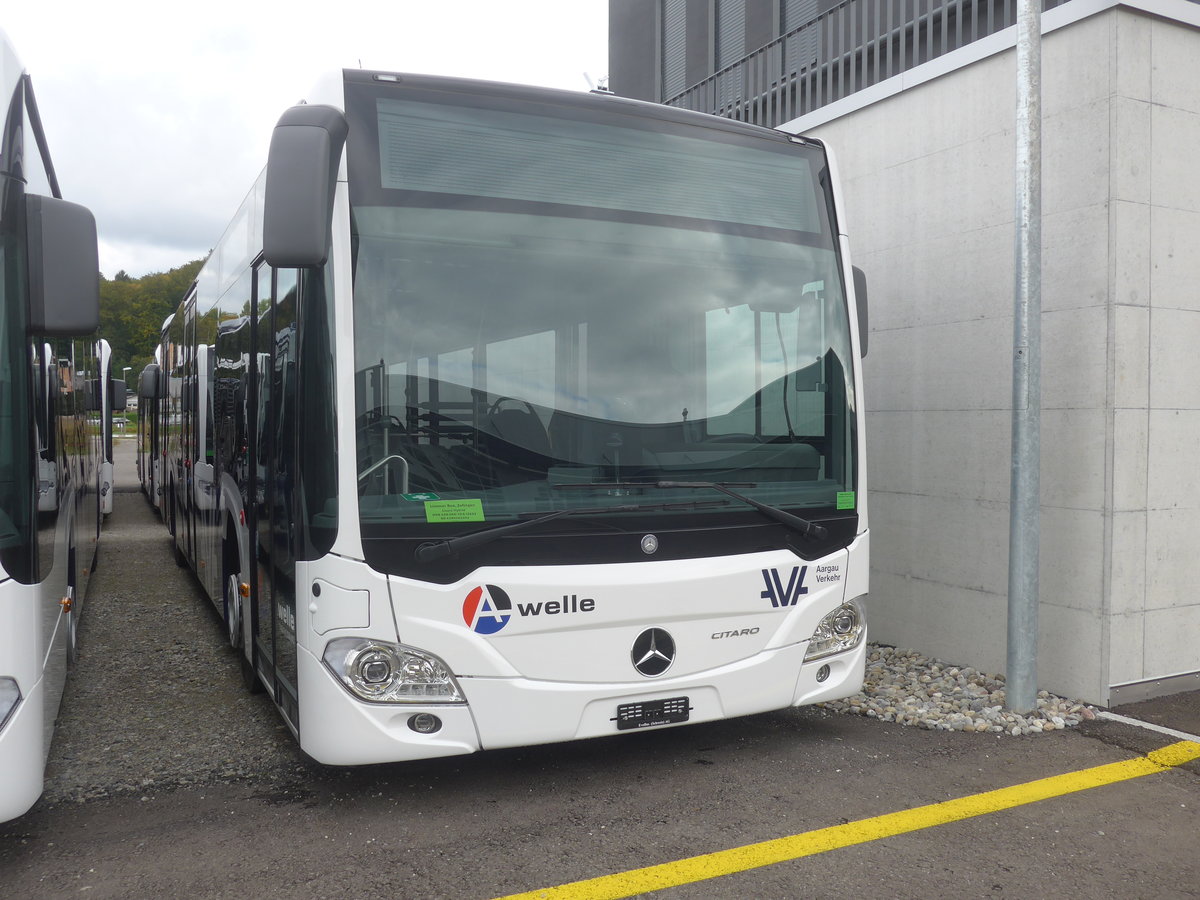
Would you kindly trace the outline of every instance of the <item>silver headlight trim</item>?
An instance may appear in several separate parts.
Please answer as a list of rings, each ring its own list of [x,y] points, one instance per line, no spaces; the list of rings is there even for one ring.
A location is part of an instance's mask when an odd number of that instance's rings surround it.
[[[373,703],[424,705],[466,704],[466,700],[457,681],[444,661],[432,653],[411,646],[368,638],[344,637],[329,641],[322,655],[323,663],[340,683],[357,699]]]
[[[809,641],[804,660],[806,662],[824,658],[856,648],[862,641],[866,632],[866,621],[865,610],[858,597],[845,602],[822,618]]]

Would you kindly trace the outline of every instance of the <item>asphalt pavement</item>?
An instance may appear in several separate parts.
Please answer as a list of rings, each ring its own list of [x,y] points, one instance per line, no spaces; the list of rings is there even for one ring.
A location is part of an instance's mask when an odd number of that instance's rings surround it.
[[[1025,737],[928,731],[810,708],[616,737],[414,763],[348,768],[323,767],[304,757],[268,700],[245,692],[218,618],[189,573],[174,566],[166,531],[136,488],[132,439],[118,442],[117,493],[80,628],[81,654],[67,689],[48,766],[45,797],[24,817],[0,826],[0,897],[313,897],[490,898],[616,875],[646,896],[631,872],[657,865],[657,898],[990,896],[1200,897],[1200,768],[1187,738],[1101,718],[1064,731]],[[1193,692],[1116,709],[1190,735],[1200,735],[1200,695]],[[558,892],[558,897],[624,896],[611,880]]]

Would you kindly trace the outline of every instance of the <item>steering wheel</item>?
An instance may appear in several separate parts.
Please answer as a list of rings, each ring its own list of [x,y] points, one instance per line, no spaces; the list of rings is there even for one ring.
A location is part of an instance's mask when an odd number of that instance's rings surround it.
[[[404,424],[397,416],[383,412],[381,407],[377,407],[360,414],[356,421],[358,430],[377,427],[393,427],[402,431],[406,430]]]
[[[501,405],[507,402],[523,404],[532,415],[536,416],[537,414],[532,404],[528,401],[506,396],[501,396],[494,401],[488,409],[487,415],[490,417],[495,415]]]

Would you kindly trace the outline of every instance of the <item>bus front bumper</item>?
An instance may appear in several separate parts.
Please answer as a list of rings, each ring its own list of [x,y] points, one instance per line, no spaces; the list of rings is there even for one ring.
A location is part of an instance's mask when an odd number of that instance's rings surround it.
[[[469,703],[424,705],[369,703],[350,696],[315,655],[299,649],[300,747],[315,760],[326,765],[359,765],[467,754],[478,750],[524,746],[614,735],[630,730],[720,720],[851,696],[862,688],[867,643],[865,635],[854,649],[805,663],[806,642],[762,652],[733,664],[687,676],[636,683],[598,684],[540,681],[522,678],[458,678]],[[638,708],[669,710],[660,723],[656,718],[630,724],[629,711]],[[436,715],[441,725],[432,733],[420,733],[417,718],[423,714]]]

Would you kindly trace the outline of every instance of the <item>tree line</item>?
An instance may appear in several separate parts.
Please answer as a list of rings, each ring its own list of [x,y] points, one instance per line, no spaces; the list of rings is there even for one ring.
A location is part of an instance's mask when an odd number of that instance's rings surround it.
[[[152,273],[136,279],[121,270],[111,280],[100,275],[100,336],[108,340],[112,351],[114,376],[120,378],[124,366],[132,369],[127,375],[130,392],[136,390],[136,381],[143,368],[152,361],[163,321],[176,309],[205,260],[197,259],[165,272]]]

